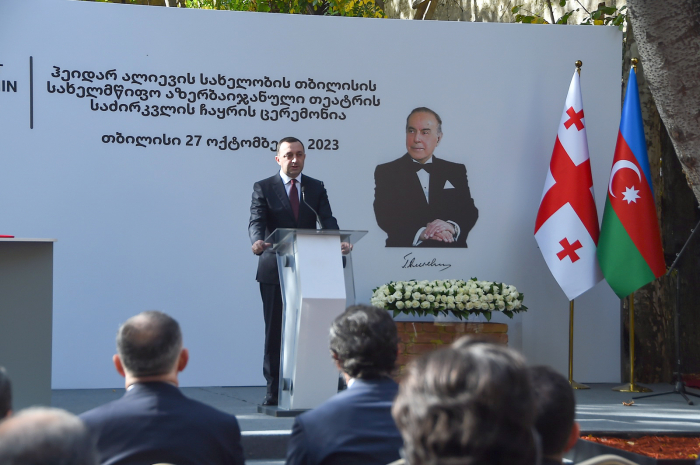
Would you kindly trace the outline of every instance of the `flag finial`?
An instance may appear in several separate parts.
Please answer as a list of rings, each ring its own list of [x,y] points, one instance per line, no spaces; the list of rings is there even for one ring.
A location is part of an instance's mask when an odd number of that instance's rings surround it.
[[[639,61],[638,58],[635,57],[631,59],[632,66],[634,69],[636,73],[637,70],[637,65]]]
[[[580,75],[582,65],[582,61],[581,60],[577,60],[575,63],[575,65],[577,69],[578,74]]]

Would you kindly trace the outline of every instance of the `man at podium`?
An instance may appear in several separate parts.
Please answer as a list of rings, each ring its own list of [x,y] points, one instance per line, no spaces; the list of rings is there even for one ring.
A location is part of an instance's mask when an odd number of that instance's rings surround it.
[[[250,211],[249,232],[253,253],[259,257],[256,279],[259,283],[263,306],[265,325],[265,336],[263,373],[267,382],[267,393],[262,405],[277,405],[278,397],[282,317],[282,299],[276,257],[270,243],[265,243],[264,239],[277,228],[316,229],[317,218],[322,229],[339,229],[338,224],[332,213],[326,190],[322,182],[302,174],[305,160],[305,150],[301,141],[293,137],[285,137],[279,141],[275,158],[281,170],[274,175],[255,183]],[[348,253],[352,247],[349,243],[342,243],[341,248],[343,253]]]

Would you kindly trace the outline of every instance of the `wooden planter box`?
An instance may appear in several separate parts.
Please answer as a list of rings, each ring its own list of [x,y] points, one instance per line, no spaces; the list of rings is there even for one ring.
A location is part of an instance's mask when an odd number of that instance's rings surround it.
[[[407,364],[413,359],[425,353],[450,344],[464,335],[477,334],[487,335],[500,342],[507,344],[508,340],[508,325],[501,323],[492,323],[456,322],[452,323],[428,322],[396,322],[399,338],[399,355],[397,361],[397,378],[401,377],[405,371]]]

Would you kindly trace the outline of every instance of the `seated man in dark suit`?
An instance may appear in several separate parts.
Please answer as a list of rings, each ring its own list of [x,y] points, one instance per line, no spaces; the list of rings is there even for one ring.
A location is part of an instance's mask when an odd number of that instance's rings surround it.
[[[434,151],[442,139],[442,121],[437,113],[425,106],[413,110],[408,116],[406,126],[406,154],[396,160],[377,166],[375,172],[375,189],[374,210],[377,223],[387,234],[386,247],[467,247],[467,236],[477,221],[478,211],[471,196],[464,164],[449,162],[434,156]]]
[[[0,366],[0,420],[11,415],[12,411],[12,394],[11,383],[9,378],[4,368]]]
[[[580,430],[579,425],[575,421],[575,399],[573,390],[566,378],[551,368],[544,366],[536,366],[528,369],[535,397],[536,415],[536,421],[535,425],[541,439],[543,459],[541,465],[561,465],[564,453],[573,448],[578,440]]]
[[[95,437],[102,464],[149,465],[162,462],[184,465],[216,465],[221,464],[244,465],[239,425],[235,417],[184,396],[178,388],[178,374],[188,363],[188,351],[183,346],[179,323],[169,316],[159,311],[146,311],[127,320],[119,329],[117,335],[117,354],[112,358],[116,369],[125,378],[126,392],[122,398],[84,413],[80,416]]]
[[[318,407],[297,417],[293,426],[287,454],[286,465],[341,465],[346,464],[385,465],[398,459],[402,441],[391,415],[391,406],[398,389],[397,384],[390,378],[397,356],[398,339],[396,325],[387,311],[369,306],[359,305],[350,307],[342,314],[336,318],[330,329],[330,345],[331,355],[348,383],[348,389],[336,395]]]
[[[16,415],[0,423],[0,464],[7,465],[95,465],[99,463],[95,447],[89,432],[82,421],[74,415],[61,409],[38,407],[32,407],[21,411]]]

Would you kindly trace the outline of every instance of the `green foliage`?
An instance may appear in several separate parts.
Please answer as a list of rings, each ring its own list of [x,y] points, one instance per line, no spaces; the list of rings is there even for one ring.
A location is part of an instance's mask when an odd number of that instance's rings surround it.
[[[106,3],[116,3],[121,4],[125,3],[137,5],[152,5],[151,0],[92,0],[80,0],[83,1],[90,1]],[[178,0],[170,0],[171,7],[178,1]],[[154,4],[156,6],[166,6],[162,2]],[[183,0],[179,0],[183,3]]]
[[[575,12],[579,11],[578,7],[577,9],[566,12],[563,16],[558,19],[556,24],[568,24],[569,19]]]
[[[372,0],[169,0],[170,6],[180,6],[176,4],[183,4],[188,8],[219,10],[250,11],[318,15],[347,16],[359,17],[382,18],[386,17],[382,9]],[[126,0],[132,4],[148,4],[150,0]],[[86,0],[109,3],[122,3],[122,0]]]
[[[618,27],[621,31],[627,18],[626,6],[622,6],[619,10],[614,7],[600,7],[596,10],[590,13],[588,17],[580,24],[611,25]]]
[[[244,11],[273,12],[296,14],[308,14],[384,18],[384,13],[374,0],[186,0],[186,7],[191,8]]]
[[[548,24],[548,22],[541,16],[531,12],[522,8],[522,5],[517,5],[511,9],[511,13],[516,14],[515,18],[515,22],[531,24]],[[525,12],[530,14],[520,14],[520,10],[521,11]]]
[[[250,0],[186,0],[185,4],[187,8],[207,9],[214,10],[224,10],[247,11],[256,11],[255,8],[254,2]]]
[[[596,10],[590,12],[584,8],[588,16],[582,20],[580,24],[585,25],[610,25],[615,26],[622,30],[627,18],[626,5],[618,9],[614,7],[599,6]],[[515,15],[515,22],[533,24],[551,24],[543,16],[524,9],[522,5],[517,5],[511,8],[511,13]],[[582,8],[581,4],[575,0],[575,1],[581,8],[570,9],[563,14],[556,22],[556,24],[567,24],[571,16]],[[566,7],[568,0],[558,0],[559,7]],[[547,5],[551,6],[551,0],[544,0]]]

